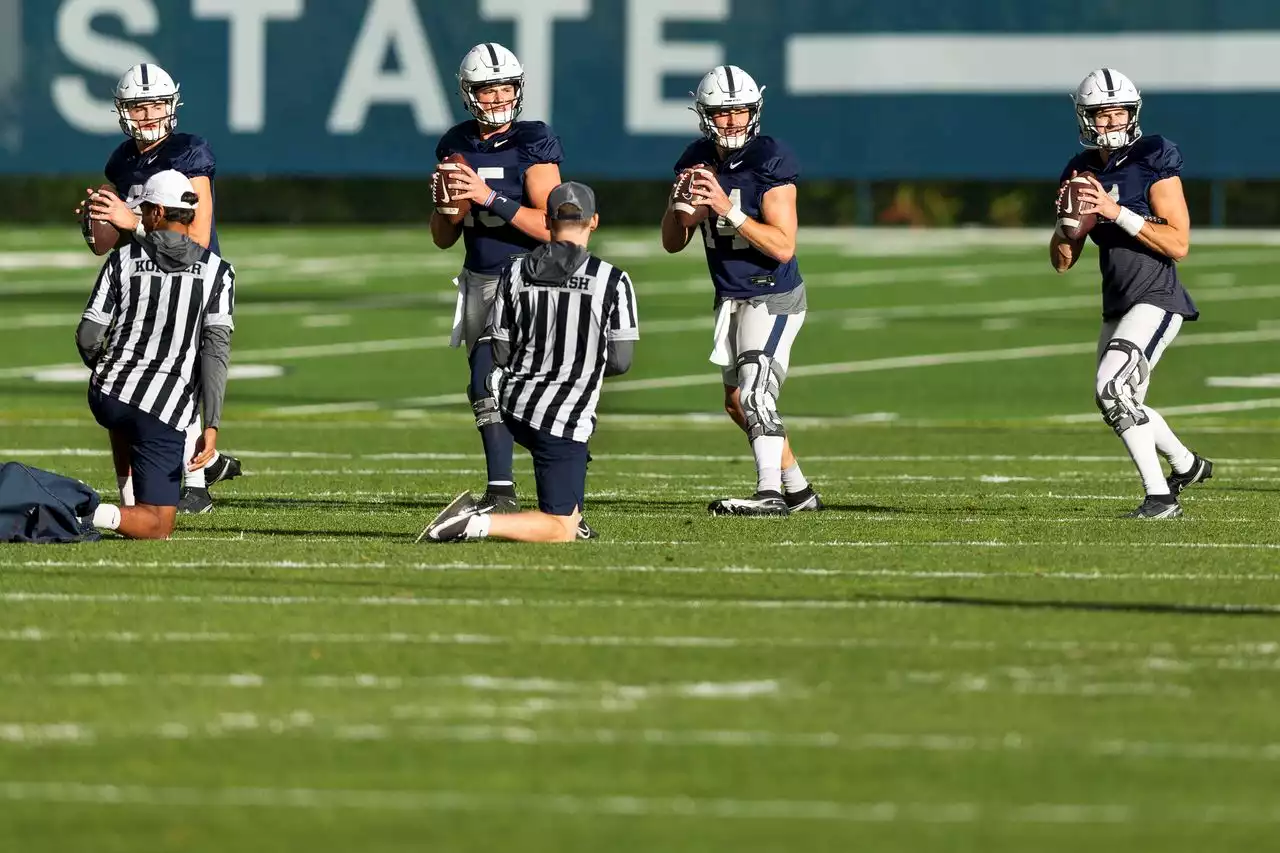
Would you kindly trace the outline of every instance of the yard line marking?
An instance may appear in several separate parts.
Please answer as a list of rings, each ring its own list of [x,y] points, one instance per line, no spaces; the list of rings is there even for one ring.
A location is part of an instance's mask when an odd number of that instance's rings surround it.
[[[788,378],[802,378],[942,366],[949,366],[1089,354],[1096,352],[1096,341],[996,349],[899,356],[795,366],[788,371]],[[693,374],[615,381],[604,386],[605,393],[616,393],[721,384],[721,376],[712,370]],[[1280,340],[1280,328],[1233,332],[1189,334],[1179,338],[1179,347],[1243,344]],[[351,402],[275,408],[270,413],[277,415],[303,415],[345,411],[367,411],[379,408],[384,404],[378,401],[357,401]],[[458,404],[466,401],[466,394],[446,394],[404,399],[393,403],[397,407],[426,407]],[[239,357],[259,360],[284,359],[279,351],[256,351]]]
[[[190,595],[5,592],[0,594],[0,601],[13,604],[26,603],[95,603],[235,605],[279,607],[294,606],[373,607],[547,608],[551,609],[594,608],[660,609],[832,610],[935,608],[943,605],[932,602],[848,599],[718,599],[586,598],[564,599],[508,598],[420,598],[373,596],[351,597],[218,595]]]
[[[1161,407],[1159,410],[1162,414],[1177,415],[1211,414],[1280,408],[1280,397],[1265,398],[1227,402]],[[1051,416],[1045,420],[1061,423],[1082,423],[1097,420],[1098,414],[1078,414]]]
[[[476,572],[517,571],[530,572],[749,575],[927,579],[1124,581],[1137,580],[1184,581],[1280,581],[1280,572],[1252,573],[1060,571],[1041,569],[1034,571],[907,570],[778,566],[579,565],[523,563],[476,563],[457,561],[444,563],[318,562],[299,560],[261,561],[130,561],[114,560],[76,561],[48,559],[7,564],[29,568],[59,568],[250,569],[335,570],[439,572]],[[874,549],[911,548],[969,548],[988,549],[1033,548],[1177,548],[1280,551],[1277,543],[1021,541],[941,541],[851,540],[830,542],[789,540],[770,544],[782,548],[819,546]],[[654,542],[621,541],[615,544],[658,544]],[[699,541],[661,544],[706,544]]]
[[[514,813],[728,821],[782,820],[849,823],[952,824],[999,823],[1059,825],[1171,824],[1218,825],[1225,823],[1275,824],[1280,821],[1280,810],[1205,803],[1191,809],[1144,808],[1118,803],[1034,803],[1019,805],[983,805],[967,802],[900,803],[815,800],[700,798],[681,795],[664,798],[623,795],[584,796],[565,794],[497,793],[445,790],[234,787],[211,788],[146,786],[134,784],[0,780],[0,800],[22,802],[164,808],[243,808],[425,812],[429,811],[476,814],[510,814]]]
[[[466,633],[302,633],[270,634],[215,632],[157,631],[153,632],[111,631],[87,632],[29,626],[0,633],[0,642],[33,643],[62,642],[99,642],[128,645],[165,644],[261,644],[320,645],[527,646],[546,647],[672,649],[726,651],[745,649],[926,650],[985,654],[1007,648],[1040,654],[1065,654],[1074,658],[1081,654],[1129,655],[1171,657],[1176,655],[1209,657],[1220,669],[1270,669],[1280,666],[1280,641],[1179,645],[1164,641],[1142,644],[1126,641],[1065,639],[1020,641],[1008,643],[984,639],[908,639],[900,637],[840,637],[631,635],[501,635]]]

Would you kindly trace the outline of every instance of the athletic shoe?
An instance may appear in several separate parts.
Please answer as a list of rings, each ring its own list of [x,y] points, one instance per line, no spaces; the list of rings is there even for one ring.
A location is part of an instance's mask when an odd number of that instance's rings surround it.
[[[790,512],[815,511],[824,511],[825,506],[820,497],[810,485],[805,488],[799,492],[784,494],[784,500]]]
[[[708,507],[708,511],[714,515],[769,516],[786,516],[790,512],[786,503],[781,494],[777,492],[759,492],[748,499],[720,499],[712,502]]]
[[[234,479],[242,475],[242,466],[240,460],[229,455],[220,453],[217,459],[204,468],[207,485],[211,486],[221,481]]]
[[[479,510],[496,514],[512,514],[520,512],[520,507],[518,499],[514,494],[506,494],[487,490],[477,502]]]
[[[1158,519],[1177,518],[1183,515],[1182,508],[1176,500],[1167,501],[1151,496],[1147,496],[1143,503],[1135,510],[1125,515],[1126,518],[1149,519]]]
[[[425,541],[430,542],[458,541],[466,538],[466,529],[469,519],[482,511],[471,493],[467,491],[459,495],[449,504],[429,523],[425,526],[416,541],[420,543]]]
[[[599,534],[587,522],[584,517],[580,517],[577,529],[577,538],[580,540],[586,540],[598,538]]]
[[[1167,479],[1167,483],[1171,493],[1176,496],[1190,486],[1211,479],[1213,474],[1213,462],[1194,453],[1193,463],[1188,472],[1180,474],[1176,472],[1171,473]]]
[[[177,509],[178,514],[206,514],[213,511],[214,505],[209,492],[207,488],[195,488],[189,487],[182,489]]]

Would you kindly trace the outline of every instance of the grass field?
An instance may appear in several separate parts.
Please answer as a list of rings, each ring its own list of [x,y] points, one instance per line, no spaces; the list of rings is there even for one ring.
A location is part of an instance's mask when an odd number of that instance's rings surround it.
[[[600,251],[633,273],[643,331],[635,368],[606,392],[588,487],[588,515],[602,539],[573,546],[413,545],[422,523],[458,490],[482,486],[483,460],[463,397],[464,358],[446,347],[457,257],[432,251],[425,231],[269,231],[226,228],[222,245],[239,270],[234,365],[268,377],[232,379],[221,444],[245,461],[247,477],[215,487],[216,513],[183,521],[172,542],[0,548],[0,845],[12,851],[601,851],[698,850],[1199,851],[1273,848],[1280,825],[1280,573],[1278,566],[1280,248],[1196,248],[1183,270],[1205,318],[1187,326],[1157,370],[1150,399],[1194,448],[1218,462],[1216,478],[1186,495],[1184,520],[1149,523],[1120,520],[1142,491],[1120,444],[1092,410],[1092,368],[1099,299],[1093,255],[1069,277],[1054,277],[1039,246],[877,255],[819,235],[801,248],[811,307],[781,404],[798,454],[832,511],[766,521],[707,517],[706,502],[754,489],[748,445],[721,414],[718,372],[709,364],[711,299],[700,251],[670,258],[647,251],[657,234],[604,232]],[[0,234],[0,460],[16,458],[115,490],[105,437],[88,416],[76,364],[72,332],[95,270],[71,229]],[[516,473],[531,490],[527,460]]]

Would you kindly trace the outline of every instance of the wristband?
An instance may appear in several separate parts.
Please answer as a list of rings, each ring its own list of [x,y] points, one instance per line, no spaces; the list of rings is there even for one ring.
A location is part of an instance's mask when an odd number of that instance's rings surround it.
[[[739,229],[748,218],[738,205],[734,204],[724,215],[724,219],[736,230]]]
[[[487,200],[487,206],[489,210],[504,221],[511,224],[522,205],[518,202],[501,195],[497,195],[495,191],[492,198]]]
[[[1146,224],[1146,220],[1140,215],[1131,210],[1126,207],[1121,207],[1120,212],[1116,217],[1114,221],[1117,226],[1126,233],[1131,236],[1136,236]]]
[[[139,238],[145,238],[146,232],[141,215],[132,232]]]

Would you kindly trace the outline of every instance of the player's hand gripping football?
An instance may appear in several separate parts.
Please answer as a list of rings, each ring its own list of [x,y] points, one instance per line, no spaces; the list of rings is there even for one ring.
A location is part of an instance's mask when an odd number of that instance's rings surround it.
[[[90,210],[90,217],[96,220],[108,222],[122,231],[132,231],[138,220],[138,215],[122,200],[114,193],[104,189],[87,189],[88,198],[82,204],[78,211],[83,211],[83,205],[87,203]]]
[[[717,216],[723,216],[732,208],[732,202],[725,193],[719,181],[715,176],[705,172],[698,172],[694,177],[691,187],[694,205],[707,205]]]
[[[492,190],[471,166],[463,162],[459,162],[456,169],[447,178],[451,196],[455,200],[468,199],[477,205],[484,205]]]
[[[1119,214],[1121,208],[1117,201],[1111,198],[1102,185],[1092,173],[1085,172],[1084,176],[1089,182],[1090,186],[1080,190],[1078,196],[1082,204],[1082,213],[1096,212],[1100,216],[1105,219],[1114,221]]]

